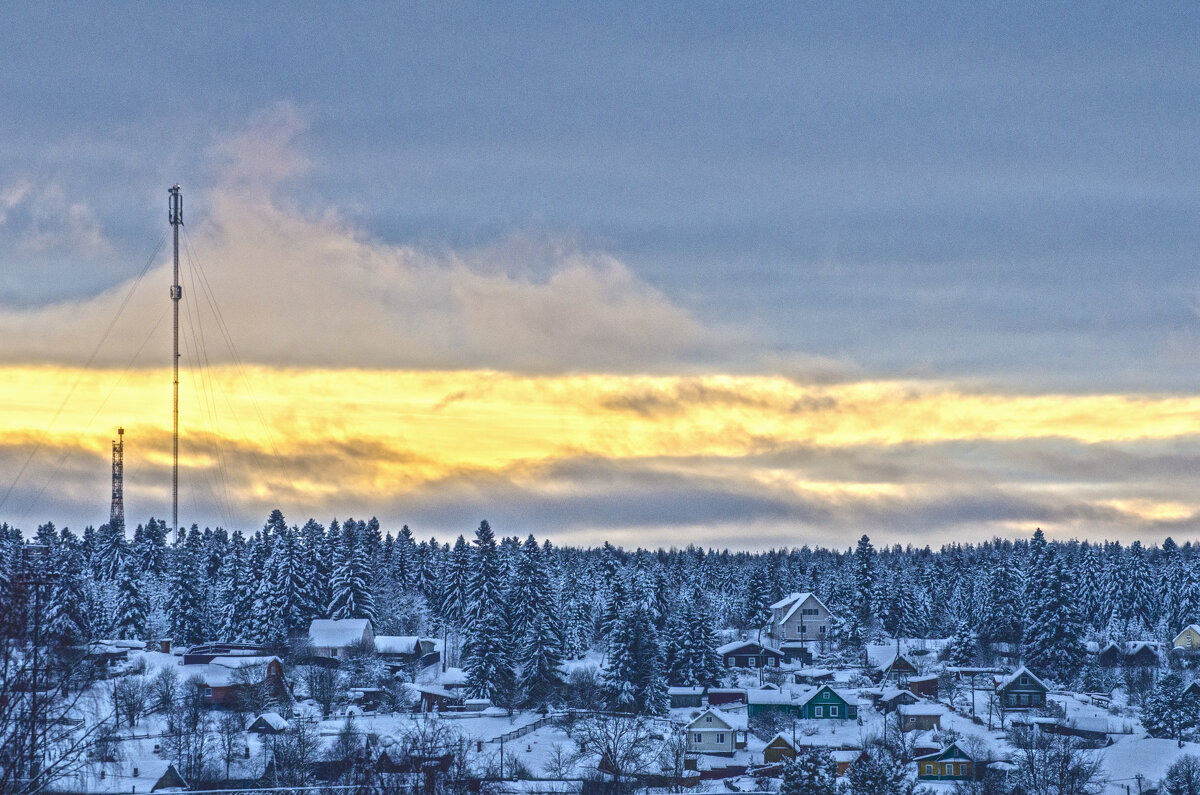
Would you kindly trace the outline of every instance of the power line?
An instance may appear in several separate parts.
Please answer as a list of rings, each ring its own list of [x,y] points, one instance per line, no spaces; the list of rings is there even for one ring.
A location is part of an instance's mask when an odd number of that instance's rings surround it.
[[[5,505],[33,459],[42,446],[46,437],[56,422],[82,380],[86,371],[90,369],[99,352],[121,316],[143,278],[149,270],[166,240],[163,232],[140,272],[125,295],[115,314],[97,343],[87,361],[82,368],[49,423],[40,435],[34,447],[30,452],[0,500],[0,510]]]

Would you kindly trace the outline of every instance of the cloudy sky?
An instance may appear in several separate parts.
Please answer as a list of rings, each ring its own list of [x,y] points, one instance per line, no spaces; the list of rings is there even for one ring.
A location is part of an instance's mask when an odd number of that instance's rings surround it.
[[[130,523],[170,515],[170,247],[166,188],[184,186],[181,522],[255,529],[275,506],[293,522],[376,515],[389,531],[407,522],[420,537],[467,534],[486,516],[502,534],[534,532],[562,543],[750,547],[847,544],[865,530],[879,543],[936,544],[1045,530],[1055,537],[1194,539],[1200,521],[1200,9],[1188,5],[902,4],[331,4],[210,3],[184,9],[50,4],[0,11],[0,517],[27,530],[46,520],[78,529],[107,520],[109,444],[118,423],[127,428],[126,502]]]

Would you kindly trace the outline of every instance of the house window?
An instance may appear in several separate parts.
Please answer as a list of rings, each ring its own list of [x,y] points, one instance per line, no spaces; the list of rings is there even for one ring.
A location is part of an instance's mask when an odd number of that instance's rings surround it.
[[[1015,706],[1017,703],[1017,699],[1016,694],[1009,693],[1008,697],[1008,701],[1010,706]]]
[[[725,742],[725,733],[717,733],[716,740],[717,744],[723,745]]]
[[[1029,700],[1029,694],[1025,693],[1019,694],[1020,701],[1020,705],[1025,706],[1029,705],[1030,701]]]
[[[800,634],[802,635],[806,634],[807,630],[806,625],[802,624],[800,627]]]
[[[821,634],[825,634],[826,630],[826,626],[824,625],[820,625],[819,628],[819,633]]]
[[[839,716],[839,707],[833,704],[830,708],[830,716],[835,718]]]
[[[729,668],[733,667],[733,663],[734,661],[732,657],[727,657],[726,660],[726,664],[727,668]]]
[[[828,691],[824,691],[822,695],[822,699],[825,700],[829,700],[830,698],[830,694]]]
[[[773,667],[777,665],[778,661],[774,658],[768,658],[767,660],[768,666]]]
[[[817,705],[814,709],[814,714],[816,718],[823,718],[823,706]]]
[[[1022,676],[1020,679],[1020,684],[1023,685],[1028,685],[1029,681],[1027,676]]]
[[[204,690],[204,696],[207,697],[211,697],[212,695],[212,688],[210,687],[205,687]]]
[[[752,668],[756,667],[757,663],[757,658],[753,657],[748,657],[748,667]]]
[[[705,722],[707,723],[711,723],[713,719],[711,715],[706,715],[705,718]]]
[[[925,766],[925,775],[935,775],[935,765],[928,763]]]
[[[1186,644],[1188,648],[1192,647],[1193,643],[1193,635],[1189,632],[1186,637]]]
[[[702,744],[703,740],[703,735],[700,733],[694,733],[694,742],[697,744]]]

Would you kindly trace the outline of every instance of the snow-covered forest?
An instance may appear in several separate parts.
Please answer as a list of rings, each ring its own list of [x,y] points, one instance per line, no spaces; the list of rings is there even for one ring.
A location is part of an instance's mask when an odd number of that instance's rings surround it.
[[[815,592],[834,614],[829,641],[846,652],[886,637],[951,637],[965,624],[976,636],[983,654],[996,643],[1021,644],[1026,663],[1058,681],[1071,684],[1083,673],[1085,641],[1168,640],[1200,615],[1200,550],[1168,539],[1161,545],[1046,541],[1040,530],[1027,539],[960,545],[874,549],[866,535],[846,551],[798,547],[757,553],[693,548],[664,550],[554,547],[549,541],[496,535],[487,523],[451,542],[417,540],[407,526],[386,532],[375,519],[288,524],[277,510],[253,533],[193,527],[172,542],[165,521],[151,519],[129,533],[104,525],[78,533],[46,523],[25,539],[17,529],[0,524],[2,576],[10,580],[19,566],[44,567],[55,574],[44,617],[46,636],[71,645],[97,637],[128,638],[170,637],[177,646],[218,639],[260,642],[282,651],[306,632],[312,618],[368,618],[379,633],[460,638],[462,663],[479,674],[473,689],[482,696],[537,700],[540,672],[552,671],[556,661],[623,644],[666,685],[704,683],[704,655],[719,643],[718,630],[758,631],[767,624],[770,604],[788,592]]]
[[[77,533],[45,523],[31,534],[0,524],[0,585],[5,590],[5,688],[16,693],[35,648],[49,660],[120,641],[145,652],[133,673],[147,681],[139,702],[129,677],[53,675],[56,688],[108,686],[113,708],[78,720],[98,730],[110,721],[134,742],[158,686],[163,737],[181,737],[188,719],[173,712],[182,694],[213,693],[206,679],[180,691],[170,666],[197,667],[172,657],[216,643],[245,644],[254,661],[283,661],[287,685],[266,692],[256,679],[232,679],[239,696],[228,734],[241,733],[265,709],[302,716],[298,701],[312,704],[314,721],[354,715],[353,701],[399,715],[420,712],[459,685],[458,705],[474,700],[516,720],[579,710],[640,720],[693,720],[685,706],[738,687],[752,719],[721,712],[733,733],[746,732],[751,756],[784,722],[755,712],[755,698],[798,708],[807,676],[833,676],[847,705],[859,704],[857,745],[878,729],[887,738],[888,709],[866,707],[890,692],[870,687],[904,654],[919,662],[908,675],[937,680],[946,709],[970,722],[1012,732],[1004,742],[975,736],[973,753],[1001,766],[1023,753],[1019,722],[1008,727],[1004,707],[976,676],[1036,670],[1038,684],[1089,706],[1120,701],[1113,714],[1143,724],[1149,738],[1192,738],[1200,715],[1178,696],[1190,677],[1190,659],[1163,652],[1200,614],[1200,556],[1193,546],[1047,541],[1040,529],[1026,538],[932,548],[874,547],[865,534],[852,549],[795,548],[754,553],[731,550],[575,548],[515,535],[498,537],[486,521],[453,541],[417,540],[407,526],[391,532],[373,519],[291,524],[276,510],[252,533],[193,527],[173,539],[165,522],[152,519],[132,530],[104,525]],[[780,601],[811,593],[829,612],[805,662],[731,659],[732,648],[747,643],[769,656]],[[366,619],[385,652],[384,638],[428,638],[438,664],[387,666],[371,648],[317,651],[316,619]],[[923,756],[902,745],[848,770],[843,785],[874,765],[908,787]],[[1107,665],[1098,652],[1115,643],[1120,648],[1152,647],[1155,670]],[[154,759],[172,757],[188,775],[214,777],[204,752],[157,749]],[[801,761],[821,781],[831,760],[802,751],[775,787],[795,787]],[[258,775],[284,764],[276,741],[258,762]],[[15,711],[2,714],[9,742],[28,730]],[[219,734],[218,723],[193,709],[192,730]],[[939,753],[954,752],[955,731],[937,735]],[[784,685],[784,696],[754,696],[773,682]],[[793,738],[806,716],[800,707],[790,719]],[[971,685],[956,684],[951,671],[970,672]],[[836,730],[825,745],[849,748]],[[679,756],[698,755],[691,741],[679,747]]]

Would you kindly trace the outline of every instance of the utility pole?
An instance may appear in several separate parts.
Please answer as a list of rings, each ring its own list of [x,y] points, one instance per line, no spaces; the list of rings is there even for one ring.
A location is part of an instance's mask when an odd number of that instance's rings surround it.
[[[173,452],[172,505],[173,527],[177,542],[179,537],[178,508],[178,492],[179,444],[178,440],[179,420],[179,305],[182,295],[182,289],[179,283],[179,229],[183,224],[182,198],[180,185],[176,184],[169,191],[169,222],[173,228],[174,248],[174,256],[173,283],[171,289],[171,298],[173,305],[173,323],[174,329],[173,344]]]

